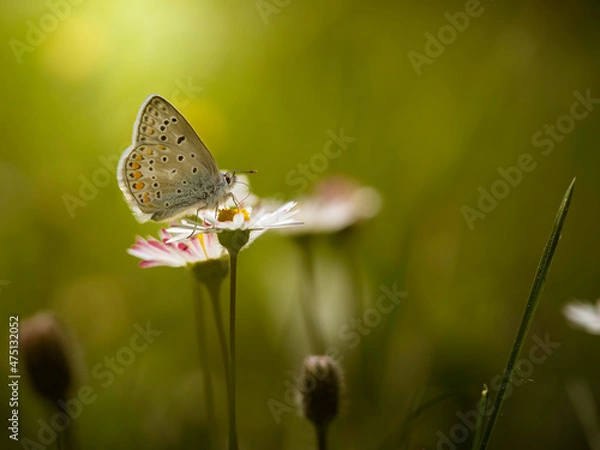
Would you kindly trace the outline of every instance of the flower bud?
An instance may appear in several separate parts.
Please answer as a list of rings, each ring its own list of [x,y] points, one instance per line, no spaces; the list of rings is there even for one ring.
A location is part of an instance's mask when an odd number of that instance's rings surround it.
[[[233,230],[225,230],[218,234],[218,238],[219,242],[230,254],[232,253],[236,254],[249,242],[250,236],[250,230],[244,229],[237,229]]]
[[[324,430],[336,416],[338,412],[342,383],[342,375],[341,371],[335,362],[329,356],[321,356],[313,355],[306,358],[303,362],[298,383],[301,396],[301,402],[302,410],[306,418],[310,420],[315,426],[318,429]]]
[[[24,365],[32,385],[37,393],[54,404],[60,399],[65,399],[73,381],[73,375],[72,348],[64,328],[52,312],[41,312],[22,322],[19,335]]]
[[[215,281],[218,282],[222,281],[228,274],[229,270],[229,262],[227,258],[210,259],[192,264],[192,271],[195,278],[198,282],[205,284],[210,283]]]

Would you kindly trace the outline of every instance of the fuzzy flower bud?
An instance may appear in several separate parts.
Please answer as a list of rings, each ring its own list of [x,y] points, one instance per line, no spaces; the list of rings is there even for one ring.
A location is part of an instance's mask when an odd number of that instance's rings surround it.
[[[321,356],[313,355],[306,358],[303,362],[298,383],[301,395],[301,404],[303,413],[307,419],[311,421],[318,430],[325,430],[338,413],[339,404],[342,385],[342,375],[341,371],[335,362],[329,356]]]
[[[72,349],[65,330],[53,313],[49,312],[41,312],[22,322],[20,332],[20,344],[22,351],[24,365],[32,385],[36,392],[41,396],[53,403],[65,398],[73,382],[73,372]]]

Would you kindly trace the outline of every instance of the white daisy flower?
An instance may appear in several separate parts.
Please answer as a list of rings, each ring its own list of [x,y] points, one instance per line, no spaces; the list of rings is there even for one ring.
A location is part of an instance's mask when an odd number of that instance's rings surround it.
[[[137,236],[136,243],[126,252],[142,260],[139,265],[143,268],[162,266],[175,267],[183,267],[210,260],[214,260],[225,258],[227,254],[225,249],[220,245],[216,236],[212,235],[202,235],[172,243],[173,237],[166,229],[161,229],[160,234],[160,240],[150,237],[146,239]]]
[[[299,229],[285,230],[290,234],[330,234],[339,232],[371,218],[379,213],[381,206],[381,196],[374,188],[361,186],[351,179],[341,177],[330,177],[317,185],[314,195],[299,199],[300,212],[296,218],[303,222],[305,226]]]
[[[600,335],[600,300],[597,300],[596,304],[574,300],[567,304],[563,309],[563,313],[572,326],[583,330],[591,334],[595,334]]]
[[[174,236],[169,242],[173,242],[203,233],[218,233],[240,231],[251,231],[248,243],[252,241],[269,229],[293,227],[301,225],[303,223],[292,219],[299,212],[295,207],[297,202],[289,202],[272,212],[263,207],[251,208],[253,207],[220,209],[215,217],[215,212],[203,211],[198,215],[198,222],[182,219],[180,225],[170,227],[167,231]]]

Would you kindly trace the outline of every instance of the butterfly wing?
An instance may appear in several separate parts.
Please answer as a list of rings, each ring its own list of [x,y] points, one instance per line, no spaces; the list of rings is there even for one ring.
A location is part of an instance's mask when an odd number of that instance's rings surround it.
[[[150,220],[163,221],[180,216],[192,209],[202,209],[222,200],[227,186],[212,155],[188,122],[176,108],[165,99],[157,95],[151,95],[143,102],[134,125],[132,146],[125,150],[120,159],[118,169],[119,185],[136,218],[141,222]]]

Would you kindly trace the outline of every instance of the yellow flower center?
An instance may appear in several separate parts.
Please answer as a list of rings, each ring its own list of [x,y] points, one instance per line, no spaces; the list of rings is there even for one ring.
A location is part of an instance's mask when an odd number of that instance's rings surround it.
[[[243,213],[244,221],[249,221],[250,219],[249,213],[244,209],[240,209],[236,207],[232,207],[227,209],[219,209],[217,220],[220,222],[224,222],[233,221],[234,216],[239,213]]]

